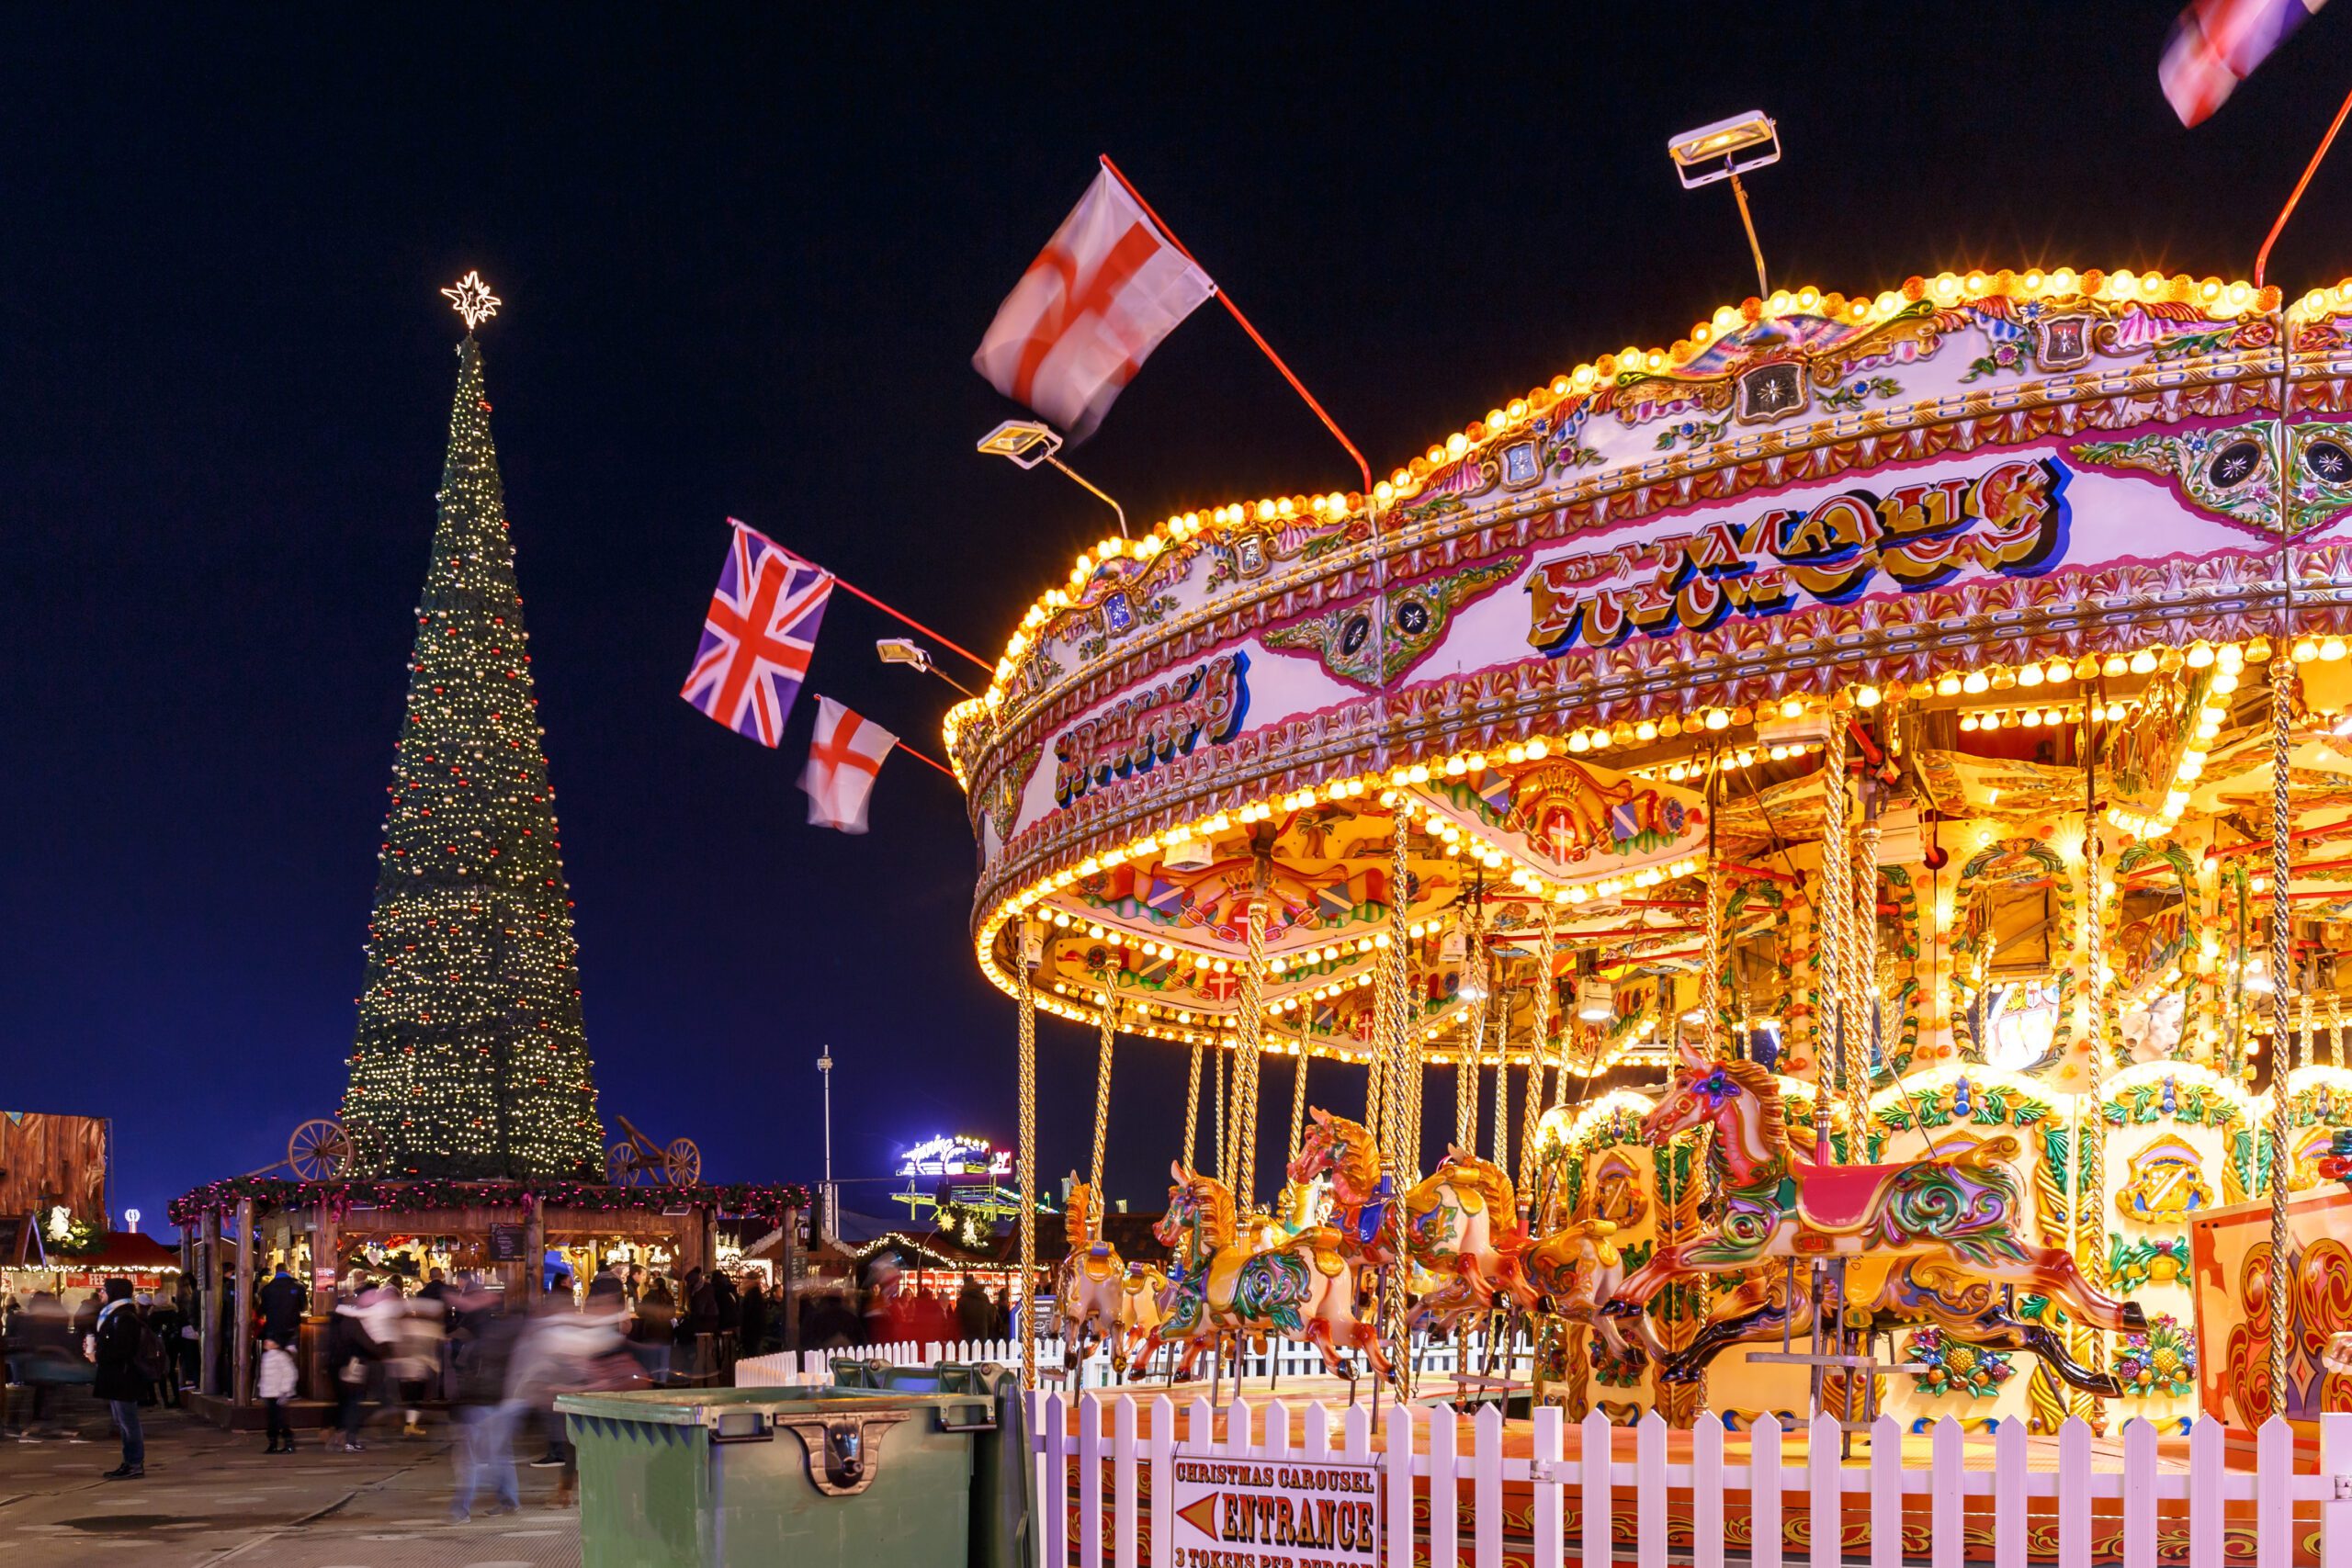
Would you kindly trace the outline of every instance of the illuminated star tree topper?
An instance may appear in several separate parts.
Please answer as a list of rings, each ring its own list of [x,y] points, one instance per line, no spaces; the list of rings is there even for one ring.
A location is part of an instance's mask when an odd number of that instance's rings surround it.
[[[465,321],[470,333],[481,321],[494,317],[503,301],[492,293],[477,270],[470,270],[456,285],[440,290]]]

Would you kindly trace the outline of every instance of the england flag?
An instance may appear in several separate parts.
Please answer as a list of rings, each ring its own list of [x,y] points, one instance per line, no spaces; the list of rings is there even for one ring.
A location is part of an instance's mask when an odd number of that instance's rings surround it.
[[[976,369],[1001,392],[1022,402],[1063,430],[1073,444],[1090,435],[1119,392],[1168,333],[1216,291],[1214,281],[1162,234],[1133,196],[1104,168],[1001,306],[973,359]]]
[[[870,795],[882,762],[898,742],[898,738],[831,699],[819,695],[820,713],[800,785],[809,797],[809,823],[850,833],[865,833]]]

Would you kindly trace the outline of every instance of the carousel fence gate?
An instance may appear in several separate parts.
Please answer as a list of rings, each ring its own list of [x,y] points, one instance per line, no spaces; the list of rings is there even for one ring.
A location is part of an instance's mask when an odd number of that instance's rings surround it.
[[[1928,1568],[1963,1568],[1971,1530],[1990,1532],[1993,1568],[2029,1568],[2031,1501],[2054,1508],[2057,1568],[2087,1568],[2095,1560],[2153,1568],[2164,1560],[2200,1568],[2246,1565],[2245,1506],[2254,1508],[2251,1568],[2288,1568],[2314,1545],[2321,1568],[2352,1568],[2352,1415],[2323,1416],[2320,1450],[2299,1469],[2292,1428],[2276,1417],[2256,1433],[2255,1470],[2228,1468],[2223,1427],[2205,1417],[2192,1430],[2187,1464],[2160,1461],[2157,1429],[2136,1418],[2123,1427],[2120,1451],[2098,1452],[2088,1426],[2071,1419],[2057,1437],[2055,1469],[2032,1469],[2027,1429],[2012,1418],[1990,1437],[1970,1438],[1948,1416],[1931,1429],[1928,1464],[1905,1464],[1896,1421],[1880,1417],[1865,1465],[1842,1464],[1838,1423],[1821,1416],[1799,1463],[1781,1462],[1781,1427],[1767,1416],[1749,1430],[1747,1462],[1731,1462],[1722,1422],[1703,1414],[1691,1430],[1688,1461],[1669,1461],[1668,1428],[1654,1411],[1632,1430],[1630,1463],[1621,1428],[1596,1411],[1580,1424],[1581,1445],[1612,1451],[1605,1464],[1563,1458],[1568,1423],[1556,1406],[1536,1411],[1519,1454],[1506,1454],[1503,1414],[1488,1404],[1469,1418],[1468,1443],[1450,1405],[1382,1406],[1383,1446],[1374,1451],[1369,1407],[1306,1404],[1303,1444],[1291,1440],[1292,1404],[1230,1405],[1221,1438],[1217,1410],[1195,1399],[1182,1420],[1170,1399],[1079,1393],[1074,1436],[1064,1394],[1034,1395],[1033,1451],[1043,1517],[1070,1519],[1069,1532],[1039,1531],[1042,1568],[1175,1568],[1171,1529],[1136,1529],[1140,1498],[1170,1498],[1176,1456],[1375,1462],[1382,1467],[1385,1563],[1438,1568],[1504,1568],[1506,1483],[1532,1495],[1529,1531],[1510,1551],[1538,1568],[1603,1568],[1622,1559],[1644,1568],[1668,1568],[1669,1501],[1691,1521],[1688,1547],[1676,1541],[1671,1561],[1709,1568],[1744,1562],[1757,1568],[1826,1568],[1866,1560],[1871,1568],[1901,1568],[1924,1555],[1905,1530],[1905,1498],[1928,1498]],[[1747,1494],[1753,1543],[1744,1551],[1725,1538],[1725,1494]],[[2110,1538],[2094,1556],[2094,1500],[2120,1506],[2120,1554]],[[1618,1519],[1616,1502],[1632,1502],[1632,1528],[1566,1533],[1569,1499],[1583,1520]],[[1781,1525],[1798,1517],[1841,1521],[1791,1549]],[[1428,1489],[1426,1542],[1416,1540],[1416,1492]],[[1867,1498],[1867,1533],[1843,1499]],[[2237,1504],[2237,1540],[2225,1536],[2224,1506]]]

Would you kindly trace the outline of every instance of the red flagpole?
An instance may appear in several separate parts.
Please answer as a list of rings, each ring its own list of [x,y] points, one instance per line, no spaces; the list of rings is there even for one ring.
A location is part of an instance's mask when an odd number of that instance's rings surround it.
[[[1324,408],[1233,301],[1229,294],[1212,280],[1212,290],[1224,307],[1355,461],[1363,477],[1363,493],[1369,501],[1374,485],[1366,459]],[[1198,261],[1107,154],[1100,154],[1100,164],[1121,185],[1169,243],[1198,268]]]

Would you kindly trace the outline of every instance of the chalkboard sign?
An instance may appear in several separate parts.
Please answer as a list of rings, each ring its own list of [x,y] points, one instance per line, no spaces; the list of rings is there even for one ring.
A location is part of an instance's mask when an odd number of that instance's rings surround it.
[[[489,1227],[488,1258],[493,1263],[525,1262],[528,1256],[526,1225],[513,1224],[493,1224]]]

